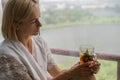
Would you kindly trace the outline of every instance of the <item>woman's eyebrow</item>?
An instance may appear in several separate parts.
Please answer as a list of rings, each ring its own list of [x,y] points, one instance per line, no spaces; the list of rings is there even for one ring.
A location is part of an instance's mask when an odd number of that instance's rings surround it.
[[[41,16],[37,17],[35,17],[30,19],[30,21],[37,19],[39,19]]]
[[[36,19],[38,18],[31,18],[29,21],[29,22]]]

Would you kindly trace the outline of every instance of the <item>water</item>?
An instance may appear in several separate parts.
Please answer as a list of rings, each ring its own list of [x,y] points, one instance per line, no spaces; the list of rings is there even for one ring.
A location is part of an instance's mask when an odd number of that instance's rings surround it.
[[[68,49],[73,50],[79,50],[80,45],[85,44],[90,44],[94,46],[95,50],[95,52],[107,53],[114,54],[119,54],[120,52],[120,38],[119,33],[120,35],[120,29],[119,25],[96,25],[98,26],[94,25],[89,26],[91,25],[87,26],[83,26],[69,27],[63,28],[52,30],[42,31],[41,33],[44,38],[48,43],[49,47],[54,48]]]

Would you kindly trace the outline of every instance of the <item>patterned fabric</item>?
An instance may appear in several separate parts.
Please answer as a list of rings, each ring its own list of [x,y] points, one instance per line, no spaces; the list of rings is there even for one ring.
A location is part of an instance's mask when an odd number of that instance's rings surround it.
[[[47,70],[50,70],[55,64],[56,66],[56,64],[52,57],[51,52],[45,41],[38,35],[39,36],[33,36],[32,41],[32,54],[36,54],[35,55],[31,55],[31,53],[27,50],[29,49],[26,49],[24,45],[19,41],[7,40],[9,39],[3,40],[0,44],[0,53],[8,54],[12,56],[16,59],[23,65],[27,68],[28,71],[33,80],[47,80],[47,75],[48,77]],[[20,79],[23,80],[25,79]],[[16,78],[15,80],[17,80]]]
[[[30,77],[27,72],[27,69],[21,64],[13,57],[7,54],[0,54],[0,80],[28,80],[29,76]]]

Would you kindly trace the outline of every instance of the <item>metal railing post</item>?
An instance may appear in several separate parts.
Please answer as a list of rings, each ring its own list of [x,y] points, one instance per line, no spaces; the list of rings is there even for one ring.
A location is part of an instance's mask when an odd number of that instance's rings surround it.
[[[118,61],[117,64],[117,80],[120,80],[120,61]]]

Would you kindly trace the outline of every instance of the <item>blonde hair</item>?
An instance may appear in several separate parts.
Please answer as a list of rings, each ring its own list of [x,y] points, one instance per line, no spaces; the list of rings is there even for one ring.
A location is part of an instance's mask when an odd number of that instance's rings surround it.
[[[2,28],[2,34],[5,39],[19,40],[18,39],[16,33],[16,27],[13,26],[18,23],[18,24],[21,23],[27,18],[31,11],[33,6],[37,3],[39,2],[36,0],[8,0],[8,2],[7,2],[3,12]]]

